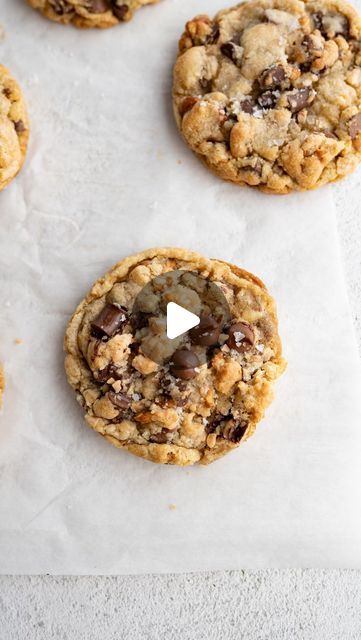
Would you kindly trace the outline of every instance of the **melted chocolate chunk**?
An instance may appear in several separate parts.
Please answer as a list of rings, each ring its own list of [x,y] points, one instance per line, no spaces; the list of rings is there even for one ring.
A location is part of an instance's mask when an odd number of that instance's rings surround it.
[[[15,122],[14,121],[14,126],[17,133],[22,133],[26,131],[25,125],[24,124],[22,120],[20,120]]]
[[[161,431],[160,433],[156,434],[151,434],[148,441],[159,444],[164,444],[168,442],[167,432],[165,431]]]
[[[232,40],[221,45],[221,51],[223,55],[227,57],[236,65],[240,65],[242,60],[243,51],[241,47],[233,42]]]
[[[122,410],[124,410],[128,409],[131,403],[130,399],[125,395],[121,393],[118,393],[111,391],[108,394],[108,396],[113,405]]]
[[[119,21],[123,21],[129,11],[129,7],[127,4],[123,4],[119,5],[117,4],[116,0],[112,0],[112,11],[114,15]]]
[[[315,95],[308,86],[295,91],[287,96],[289,107],[292,113],[296,113],[305,107],[310,105],[314,101]]]
[[[241,441],[247,429],[247,423],[243,420],[232,418],[226,422],[223,428],[222,434],[223,438],[237,444]]]
[[[227,343],[230,349],[234,349],[240,353],[250,350],[253,345],[255,341],[254,331],[251,326],[245,323],[240,322],[231,326],[229,330],[229,335]]]
[[[275,91],[266,91],[260,95],[257,100],[260,106],[264,109],[269,109],[274,108],[279,97],[279,92]]]
[[[91,13],[98,14],[103,13],[109,10],[110,9],[110,5],[108,1],[109,0],[88,0],[87,8]]]
[[[221,330],[221,327],[219,323],[214,317],[208,315],[206,316],[201,316],[200,323],[189,332],[190,337],[193,344],[205,346],[212,346],[218,342]]]
[[[258,81],[260,86],[262,90],[270,90],[275,89],[281,87],[286,79],[286,75],[285,71],[283,67],[279,65],[275,65],[263,71]]]
[[[67,1],[68,0],[51,0],[51,3],[55,12],[58,15],[63,15],[74,12],[74,7],[70,6]]]
[[[196,354],[190,350],[184,349],[178,349],[173,355],[172,359],[170,363],[170,370],[172,375],[183,380],[189,380],[195,377],[197,373],[195,369],[199,366],[200,362]]]
[[[111,304],[107,304],[91,324],[91,335],[96,338],[101,339],[105,337],[110,338],[120,331],[120,330],[127,320],[127,313],[124,308]]]
[[[358,134],[361,130],[361,112],[359,112],[350,119],[349,124],[349,131],[351,139],[356,139],[358,135]]]
[[[246,112],[244,113],[252,114],[256,106],[256,104],[253,98],[245,98],[244,100],[240,101],[240,107],[241,111]]]

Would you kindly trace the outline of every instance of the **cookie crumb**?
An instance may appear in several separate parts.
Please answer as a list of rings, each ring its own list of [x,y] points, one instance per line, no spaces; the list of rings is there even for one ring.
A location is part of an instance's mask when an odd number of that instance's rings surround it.
[[[175,511],[177,507],[176,506],[176,505],[172,503],[172,504],[169,505],[169,510],[171,511]]]
[[[23,342],[23,340],[19,338],[16,338],[14,341],[15,344],[17,345],[21,345]]]

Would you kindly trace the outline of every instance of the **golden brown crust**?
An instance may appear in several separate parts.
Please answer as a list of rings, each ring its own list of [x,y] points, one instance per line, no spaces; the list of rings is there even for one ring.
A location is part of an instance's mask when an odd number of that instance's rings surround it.
[[[255,276],[231,264],[218,260],[210,260],[194,252],[172,248],[155,248],[127,258],[118,263],[102,278],[97,281],[85,299],[80,303],[68,325],[65,338],[66,368],[68,379],[86,410],[86,421],[90,426],[118,448],[124,448],[135,455],[154,462],[184,466],[198,462],[207,465],[239,445],[234,441],[217,432],[209,438],[207,428],[202,426],[208,422],[219,402],[228,408],[226,412],[241,404],[249,417],[242,439],[246,440],[254,431],[272,397],[273,382],[285,368],[277,326],[276,308],[263,283]],[[182,407],[183,422],[174,429],[173,425],[167,426],[167,419],[178,420],[176,412],[167,409],[161,410],[158,405],[143,405],[138,417],[123,419],[119,424],[119,418],[112,416],[117,413],[107,400],[107,392],[99,398],[99,385],[94,384],[93,361],[89,359],[89,353],[94,353],[93,341],[89,335],[89,322],[120,285],[126,287],[138,282],[141,290],[141,284],[151,277],[151,273],[167,272],[178,268],[202,274],[209,279],[222,284],[232,292],[232,309],[235,316],[254,323],[265,351],[264,362],[257,352],[243,363],[243,383],[239,377],[240,366],[237,357],[230,358],[229,349],[222,355],[222,350],[214,357],[210,366],[199,373],[203,390],[197,400],[197,387],[193,388],[192,410]],[[153,425],[157,435],[159,420],[164,429],[170,429],[171,441],[160,443],[151,442]],[[134,388],[137,393],[149,397],[149,383],[153,380],[157,393],[159,369],[156,374],[142,375],[144,389]],[[144,430],[139,433],[137,420],[148,420],[152,414],[149,437]],[[247,373],[249,366],[259,368],[259,373],[252,378]],[[136,414],[137,401],[131,405]],[[208,406],[204,404],[206,396],[210,398]],[[235,374],[234,382],[229,384],[230,377]]]
[[[26,106],[21,90],[19,86],[6,67],[0,64],[0,191],[6,187],[15,177],[19,172],[22,167],[25,160],[29,136],[29,121]]]

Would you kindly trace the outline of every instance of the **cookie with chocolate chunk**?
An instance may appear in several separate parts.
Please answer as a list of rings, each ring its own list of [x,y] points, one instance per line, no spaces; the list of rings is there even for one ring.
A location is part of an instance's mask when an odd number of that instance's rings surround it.
[[[65,366],[68,379],[84,411],[87,424],[114,445],[155,463],[185,465],[210,463],[237,447],[253,433],[271,399],[274,382],[285,368],[278,331],[275,304],[261,281],[251,274],[225,262],[205,258],[198,254],[181,249],[162,248],[147,251],[121,261],[94,285],[87,297],[80,303],[69,323],[65,339]],[[166,324],[162,310],[169,301],[190,309],[199,316],[200,323],[189,331],[171,340],[166,336]],[[222,302],[222,296],[227,301],[226,310]],[[214,293],[217,287],[222,294]]]
[[[176,120],[181,133],[192,150],[219,176],[240,185],[249,185],[270,193],[285,194],[295,190],[308,190],[344,177],[353,171],[361,160],[361,20],[353,7],[341,0],[251,0],[230,9],[219,12],[214,19],[201,15],[188,22],[180,43],[180,49],[174,72],[173,100]]]
[[[143,6],[156,3],[159,0],[26,0],[32,7],[38,10],[46,17],[56,22],[67,24],[71,24],[81,28],[108,28],[131,19],[135,11]]]
[[[27,149],[29,134],[29,125],[27,112],[23,96],[20,87],[5,67],[0,64],[0,191],[6,187],[14,178],[20,170],[24,162]]]

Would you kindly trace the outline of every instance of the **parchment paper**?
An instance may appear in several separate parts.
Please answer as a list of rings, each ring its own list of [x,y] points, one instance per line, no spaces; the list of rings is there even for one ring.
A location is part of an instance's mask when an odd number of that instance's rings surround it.
[[[6,366],[7,387],[0,425],[0,569],[1,573],[133,573],[208,569],[305,566],[324,567],[361,567],[361,452],[360,372],[337,245],[332,188],[279,198],[232,186],[209,174],[184,146],[173,124],[170,102],[170,75],[178,37],[187,18],[206,9],[199,0],[169,0],[139,12],[133,23],[105,32],[81,32],[47,23],[21,1],[3,0],[1,19],[7,36],[0,47],[0,58],[20,79],[29,103],[32,123],[31,146],[27,163],[19,179],[0,196],[1,232],[0,259],[1,277],[0,358]],[[263,278],[278,302],[281,334],[289,367],[277,386],[277,397],[254,437],[234,453],[208,467],[182,469],[156,466],[115,449],[86,427],[63,371],[62,339],[68,317],[96,278],[116,261],[133,252],[155,245],[182,246],[236,263]],[[222,3],[207,0],[207,10],[212,14]]]

